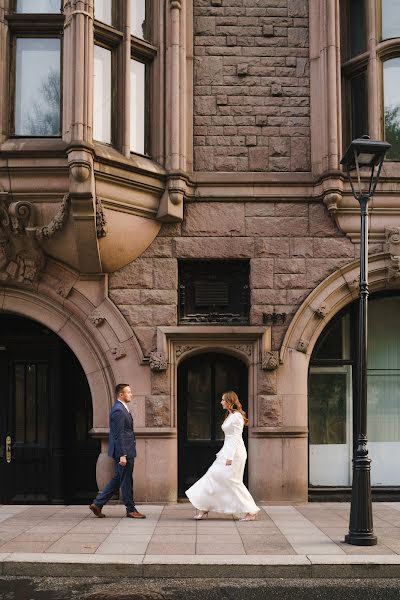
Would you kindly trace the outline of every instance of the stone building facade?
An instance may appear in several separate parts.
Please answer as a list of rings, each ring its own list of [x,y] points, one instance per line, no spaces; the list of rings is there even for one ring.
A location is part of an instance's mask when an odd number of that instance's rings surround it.
[[[213,394],[222,391],[215,384],[217,368],[231,376],[243,368],[242,387],[250,420],[248,435],[248,485],[258,501],[305,501],[311,488],[343,491],[350,482],[354,350],[352,327],[359,263],[359,211],[339,164],[346,143],[359,133],[358,109],[372,138],[390,138],[383,91],[387,83],[377,65],[395,61],[400,31],[386,40],[381,26],[394,6],[382,4],[382,20],[371,2],[358,3],[363,18],[361,34],[349,3],[329,0],[168,0],[134,1],[66,0],[62,3],[43,0],[40,14],[26,1],[0,0],[0,315],[4,324],[36,322],[54,334],[75,354],[90,390],[87,444],[96,439],[97,483],[101,488],[112,467],[107,456],[108,415],[116,382],[130,382],[135,392],[134,415],[139,447],[134,481],[138,501],[175,501],[199,462],[196,447],[208,457],[218,440]],[[395,154],[387,161],[370,216],[370,287],[376,298],[377,331],[372,343],[371,398],[386,397],[382,405],[372,407],[376,453],[392,452],[400,436],[379,424],[379,415],[386,409],[393,424],[400,421],[392,400],[400,365],[395,342],[378,335],[396,327],[400,212],[397,205],[400,174]],[[37,37],[38,30],[44,38],[62,40],[60,131],[35,136],[17,114],[25,76],[18,40]],[[248,311],[243,323],[218,314],[218,301],[207,317],[182,319],[182,267],[201,260],[211,275],[216,264],[249,264]],[[13,446],[19,416],[5,402],[3,432],[15,457],[2,463],[2,476],[11,478],[10,465],[27,468]],[[358,53],[366,70],[369,100],[364,112],[355,105]],[[24,360],[6,356],[14,341],[11,325],[0,341],[5,369]],[[198,415],[211,414],[206,434],[190,421],[190,402],[197,403]],[[400,486],[393,463],[383,479],[376,475],[375,484],[385,490]],[[145,122],[142,147],[133,145],[139,121]],[[18,403],[15,379],[9,378],[7,395]],[[352,48],[352,38],[365,37],[366,52]],[[110,93],[110,106],[100,105],[96,92]],[[58,364],[61,379],[69,377],[70,362]],[[202,379],[204,365],[213,372],[212,384]],[[136,14],[145,15],[146,27],[138,32]],[[324,459],[331,468],[331,479],[320,470]],[[53,453],[48,437],[43,436],[45,452]],[[391,366],[382,359],[389,353],[396,358]],[[1,501],[30,498],[17,493]],[[147,67],[141,80],[136,65]],[[20,445],[30,446],[20,432]],[[139,108],[142,91],[146,108]]]

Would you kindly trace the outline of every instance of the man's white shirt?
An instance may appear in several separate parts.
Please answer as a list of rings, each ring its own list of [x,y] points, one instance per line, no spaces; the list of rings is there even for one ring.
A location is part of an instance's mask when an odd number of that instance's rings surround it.
[[[125,408],[128,412],[129,414],[130,412],[130,411],[127,404],[121,400],[119,398],[118,400]]]

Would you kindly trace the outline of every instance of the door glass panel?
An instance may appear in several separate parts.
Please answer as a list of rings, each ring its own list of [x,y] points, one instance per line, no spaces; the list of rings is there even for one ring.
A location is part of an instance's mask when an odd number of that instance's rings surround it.
[[[15,102],[15,134],[23,136],[60,136],[60,40],[48,38],[16,38],[16,79]]]
[[[131,0],[131,34],[139,38],[145,38],[146,0]]]
[[[48,429],[47,425],[48,413],[48,391],[47,387],[48,377],[48,368],[46,364],[39,364],[37,371],[37,398],[38,410],[37,421],[38,419],[37,428],[37,442],[41,445],[46,445],[48,438]]]
[[[347,389],[347,373],[319,373],[311,372],[309,382],[309,436],[311,444],[346,444],[346,415],[347,411],[346,407]]]
[[[349,339],[349,315],[345,315],[345,316],[337,320],[322,333],[317,343],[313,356],[313,360],[345,360],[349,358],[349,352],[350,348]]]
[[[97,45],[95,45],[94,50],[94,104],[93,133],[93,139],[106,143],[111,143],[111,100],[112,96],[111,85],[111,62],[112,56],[111,51]]]
[[[187,400],[187,439],[192,441],[197,440],[211,440],[211,415],[209,407],[210,400],[211,380],[211,369],[209,363],[203,362],[199,362],[192,365],[188,372]]]
[[[112,0],[95,0],[94,11],[95,19],[103,22],[109,25],[112,25]]]
[[[26,443],[35,443],[37,440],[37,407],[36,382],[37,370],[35,364],[27,364],[26,367]]]
[[[61,4],[60,0],[17,0],[16,8],[16,12],[21,13],[61,13]]]
[[[145,66],[144,64],[135,60],[131,60],[131,108],[130,131],[130,148],[132,152],[144,154],[145,150]]]
[[[385,138],[392,146],[387,155],[389,159],[396,160],[400,160],[400,89],[398,83],[400,79],[400,58],[396,58],[385,61],[383,66],[384,72],[384,94],[385,128]]]
[[[349,366],[339,367],[311,368],[309,378],[309,434],[310,450],[309,454],[310,474],[310,485],[326,485],[324,486],[350,485],[351,472],[350,467],[352,418],[351,417],[351,371]]]
[[[386,39],[398,37],[400,36],[400,5],[398,0],[382,0],[382,40]]]
[[[15,380],[14,384],[15,394],[15,408],[16,422],[15,441],[18,443],[24,443],[25,439],[25,370],[24,365],[18,363],[15,367]]]

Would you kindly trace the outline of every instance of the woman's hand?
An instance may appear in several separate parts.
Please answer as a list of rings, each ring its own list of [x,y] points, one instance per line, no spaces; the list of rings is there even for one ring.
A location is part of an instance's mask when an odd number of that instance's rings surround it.
[[[232,459],[227,459],[226,462],[226,466],[231,466],[232,464]]]

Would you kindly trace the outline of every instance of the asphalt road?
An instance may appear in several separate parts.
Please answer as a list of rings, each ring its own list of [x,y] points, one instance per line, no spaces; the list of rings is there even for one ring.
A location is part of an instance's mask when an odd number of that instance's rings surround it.
[[[354,579],[350,580],[330,579],[133,579],[108,580],[103,578],[15,578],[2,576],[0,580],[0,600],[184,600],[351,600],[400,600],[400,579]]]

